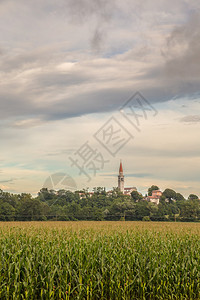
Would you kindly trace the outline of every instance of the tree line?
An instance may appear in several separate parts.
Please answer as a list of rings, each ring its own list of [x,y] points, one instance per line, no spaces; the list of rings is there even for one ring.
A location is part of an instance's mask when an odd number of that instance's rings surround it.
[[[0,190],[0,221],[37,221],[56,220],[60,221],[87,220],[125,220],[164,221],[200,221],[200,201],[197,195],[191,193],[186,200],[180,193],[168,188],[163,192],[158,205],[147,201],[146,198],[136,191],[133,191],[130,196],[122,194],[118,189],[114,189],[107,194],[105,188],[96,187],[92,195],[86,190],[73,192],[68,190],[63,190],[55,191],[42,188],[36,197],[26,193],[18,194],[13,194]],[[148,195],[152,195],[152,191],[159,188],[154,185],[148,189]]]

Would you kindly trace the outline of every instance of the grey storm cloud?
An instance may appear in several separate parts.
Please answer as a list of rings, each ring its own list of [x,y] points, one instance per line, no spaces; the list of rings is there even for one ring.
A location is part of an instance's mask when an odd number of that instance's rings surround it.
[[[96,51],[100,51],[101,50],[101,46],[105,37],[106,33],[101,29],[103,28],[96,28],[96,29],[92,38],[91,41],[92,48],[96,50]]]
[[[57,86],[58,87],[66,86],[64,87],[70,86],[83,84],[89,80],[93,79],[92,78],[89,74],[82,74],[78,72],[74,74],[72,72],[67,74],[59,73],[51,71],[47,71],[46,73],[40,74],[35,78],[35,83],[38,87],[38,85],[48,88],[49,86],[53,87]]]
[[[18,120],[29,118],[38,118],[42,121],[56,120],[80,116],[82,115],[99,112],[105,112],[112,111],[121,107],[121,106],[127,99],[130,94],[126,89],[109,88],[100,90],[80,93],[78,97],[76,96],[66,97],[59,99],[55,97],[54,101],[45,103],[35,101],[38,95],[29,95],[28,89],[23,93],[12,93],[0,94],[0,114],[1,120],[5,119],[14,118]],[[67,86],[67,78],[65,77],[60,81],[59,77],[54,80],[52,78],[42,79],[40,89],[47,89],[49,85],[57,88],[63,85]],[[70,78],[71,84],[76,84],[78,79],[75,77],[74,79]]]
[[[18,180],[18,178],[10,178],[12,179],[2,180],[1,179],[0,183],[11,183],[15,181],[16,180]]]
[[[112,42],[112,35],[109,35],[107,26],[117,15],[129,24],[120,11],[119,1],[115,0],[109,1],[101,0],[89,1],[91,0],[66,1],[62,0],[55,4],[55,1],[28,1],[20,0],[17,4],[9,0],[0,3],[8,8],[4,15],[8,14],[9,18],[16,22],[17,32],[15,36],[15,26],[9,31],[9,24],[3,29],[5,43],[3,39],[0,48],[0,67],[1,71],[0,102],[0,113],[1,119],[15,118],[20,119],[36,118],[45,121],[62,119],[92,113],[111,111],[117,109],[134,93],[138,90],[150,101],[154,103],[185,95],[199,92],[199,30],[199,16],[196,12],[186,23],[175,27],[167,41],[164,53],[164,65],[160,62],[149,67],[143,66],[142,73],[135,71],[135,64],[145,58],[152,50],[148,45],[137,48],[132,46],[127,53],[102,61],[101,57],[89,56],[87,51],[84,57],[81,49],[83,32],[76,31],[73,35],[73,29],[67,33],[68,25],[75,24],[76,29],[80,29],[87,23],[93,20],[93,26],[86,37],[96,52],[100,51],[106,35]],[[77,66],[66,71],[58,70],[57,66],[63,63],[76,60],[80,62]],[[129,18],[130,24],[136,22],[130,11]],[[109,61],[113,63],[108,68],[111,73],[107,76],[107,65]],[[112,31],[118,35],[120,26]],[[96,58],[100,58],[100,63],[93,63]],[[44,36],[48,42],[46,44],[41,41]],[[75,38],[81,44],[73,44]],[[30,22],[30,27],[27,27],[30,15]],[[67,44],[69,40],[73,40],[72,44]],[[6,33],[10,37],[6,41]],[[122,32],[118,39],[123,38]],[[30,40],[25,40],[30,34]],[[59,40],[53,39],[59,35]],[[132,33],[129,38],[134,39]],[[38,39],[36,45],[34,38]],[[16,40],[20,36],[22,40]],[[127,26],[126,32],[130,31]],[[120,4],[122,9],[124,4]],[[78,50],[73,49],[77,46]]]
[[[18,94],[13,91],[14,92],[10,91],[9,92],[5,93],[7,92],[0,93],[0,114],[1,120],[10,118],[18,116],[26,116],[31,114],[35,109],[34,103],[31,101],[29,101],[28,95],[26,95],[18,93]]]
[[[196,12],[192,12],[189,18],[183,24],[175,26],[172,31],[166,39],[165,46],[161,51],[163,58],[163,63],[156,65],[158,66],[153,67],[142,75],[143,80],[154,80],[155,85],[151,88],[147,90],[147,93],[154,103],[183,97],[193,98],[194,97],[199,97],[200,93],[200,67],[199,69],[200,61],[200,34],[199,30],[200,24],[200,13]],[[159,94],[159,97],[151,97],[151,90],[153,90],[153,94]]]
[[[192,123],[199,123],[200,121],[200,115],[190,115],[186,116],[180,119],[181,122]]]
[[[45,47],[47,48],[33,49],[32,49],[26,52],[22,51],[20,52],[22,53],[15,53],[15,52],[11,54],[7,53],[6,50],[2,50],[2,56],[0,62],[0,67],[1,71],[8,72],[12,72],[16,70],[16,71],[20,72],[25,69],[28,69],[40,66],[41,67],[45,67],[51,61],[53,61],[55,55],[54,54],[55,49],[52,47]],[[1,51],[0,54],[1,56]]]
[[[36,17],[34,21],[36,27],[37,24],[41,25],[37,18],[37,14],[43,17],[45,21],[48,15],[54,18],[61,18],[63,21],[63,26],[67,26],[68,22],[74,25],[82,26],[92,21],[93,23],[91,30],[91,35],[88,41],[92,49],[96,50],[100,49],[101,45],[104,41],[108,27],[107,25],[111,22],[115,14],[118,10],[117,0],[91,0],[61,0],[57,3],[53,0],[43,1],[37,0],[28,2],[24,0],[21,0],[19,3],[25,7],[31,8]]]
[[[43,114],[44,119],[49,120],[56,120],[74,117],[99,112],[106,112],[115,110],[120,108],[127,98],[128,95],[127,90],[118,89],[109,89],[105,89],[97,91],[93,91],[85,93],[80,94],[79,98],[75,97],[71,97],[70,99],[63,99],[58,102],[53,104],[52,106],[48,106],[43,108],[44,116]]]
[[[117,9],[116,1],[114,0],[107,1],[105,0],[96,0],[92,1],[88,0],[80,0],[76,1],[70,0],[66,4],[69,9],[71,17],[72,16],[73,16],[73,20],[78,23],[87,21],[89,17],[90,18],[91,18],[95,16],[97,20],[92,37],[91,38],[91,45],[94,50],[98,51],[100,50],[104,40],[106,36],[106,31],[108,31],[108,29],[105,25],[109,23],[112,19],[114,14]]]
[[[200,12],[195,12],[191,14],[191,15],[188,21],[184,24],[180,26],[176,26],[172,32],[167,42],[168,46],[166,53],[165,53],[167,58],[166,71],[167,75],[173,78],[182,78],[182,80],[186,80],[191,83],[196,81],[200,79],[200,67],[199,69],[200,61],[200,33],[199,29],[200,25]]]
[[[74,17],[77,22],[84,21],[89,17],[92,17],[93,15],[98,16],[98,18],[105,21],[109,21],[111,18],[115,9],[116,9],[116,1],[114,0],[107,1],[105,0],[93,0],[95,1],[87,0],[80,0],[72,1],[74,0],[63,1],[63,5],[67,7],[65,8],[70,10],[70,14]]]

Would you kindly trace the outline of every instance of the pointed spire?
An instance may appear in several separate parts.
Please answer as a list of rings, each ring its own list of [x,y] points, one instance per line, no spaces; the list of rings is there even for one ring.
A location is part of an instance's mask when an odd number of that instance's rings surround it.
[[[122,162],[120,159],[120,164],[119,173],[123,173]]]

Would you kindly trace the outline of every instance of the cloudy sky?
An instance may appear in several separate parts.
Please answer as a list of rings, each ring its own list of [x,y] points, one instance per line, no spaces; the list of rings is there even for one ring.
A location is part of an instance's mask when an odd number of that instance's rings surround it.
[[[0,188],[14,193],[28,192],[34,195],[46,184],[55,187],[82,188],[100,186],[111,188],[117,185],[117,176],[120,158],[123,162],[126,186],[136,186],[143,194],[151,184],[157,184],[162,190],[169,187],[187,196],[192,192],[200,195],[200,142],[199,138],[200,118],[200,2],[196,0],[174,0],[173,4],[166,0],[145,1],[133,0],[28,0],[0,0],[0,133],[1,145],[0,168]],[[137,91],[141,93],[131,98]]]

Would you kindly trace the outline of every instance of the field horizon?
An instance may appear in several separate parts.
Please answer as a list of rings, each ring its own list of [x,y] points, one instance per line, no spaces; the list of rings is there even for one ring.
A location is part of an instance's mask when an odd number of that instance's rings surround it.
[[[130,221],[57,221],[41,222],[33,221],[31,222],[0,222],[0,253],[1,257],[0,264],[0,299],[128,299],[196,299],[200,299],[200,245],[199,241],[200,223],[177,223]]]

